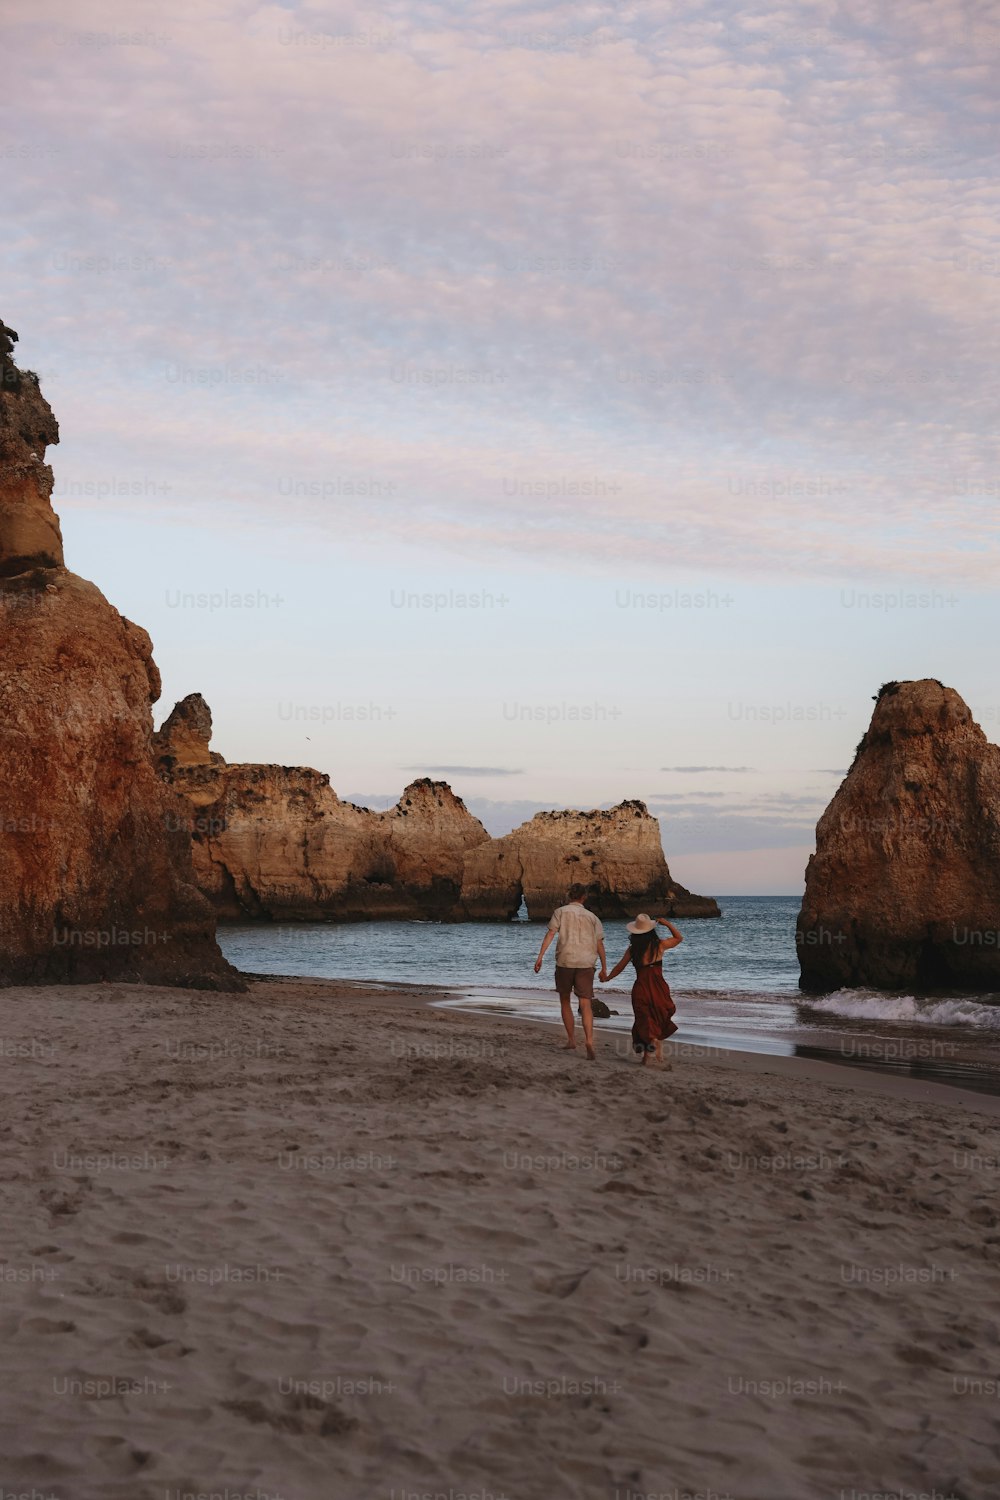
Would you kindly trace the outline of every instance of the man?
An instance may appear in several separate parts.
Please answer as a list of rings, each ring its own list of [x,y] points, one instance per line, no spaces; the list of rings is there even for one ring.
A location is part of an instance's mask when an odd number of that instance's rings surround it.
[[[556,953],[555,986],[560,998],[562,1020],[567,1034],[566,1050],[576,1049],[575,1024],[571,997],[574,990],[579,1000],[588,1060],[595,1060],[592,1005],[595,961],[600,958],[602,983],[608,976],[602,924],[598,918],[584,907],[588,888],[576,882],[569,889],[567,903],[554,911],[533,969],[540,974],[544,956],[554,937],[558,936]]]

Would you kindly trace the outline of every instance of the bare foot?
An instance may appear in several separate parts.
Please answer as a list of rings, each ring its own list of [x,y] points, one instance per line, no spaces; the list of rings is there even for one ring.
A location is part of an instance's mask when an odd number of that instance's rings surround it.
[[[588,1043],[586,1047],[586,1051],[588,1060],[596,1060],[596,1054],[594,1046]]]
[[[575,1050],[577,1045],[575,1041],[567,1041],[559,1045],[559,1050]]]

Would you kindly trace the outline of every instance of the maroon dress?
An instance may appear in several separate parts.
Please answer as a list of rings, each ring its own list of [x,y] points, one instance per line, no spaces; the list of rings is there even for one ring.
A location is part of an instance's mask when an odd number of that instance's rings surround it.
[[[634,1024],[632,1029],[633,1049],[638,1053],[653,1053],[655,1041],[668,1039],[678,1029],[673,1019],[676,1010],[669,987],[662,974],[662,960],[640,966],[631,993],[634,1016]]]

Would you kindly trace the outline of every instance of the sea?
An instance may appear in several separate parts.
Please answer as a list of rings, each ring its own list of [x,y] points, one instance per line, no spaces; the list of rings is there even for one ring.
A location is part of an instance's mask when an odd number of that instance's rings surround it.
[[[711,1055],[715,1049],[810,1057],[855,1068],[875,1069],[1000,1095],[1000,995],[950,993],[927,996],[846,988],[821,997],[799,992],[795,924],[800,901],[797,897],[720,897],[721,919],[677,921],[685,942],[666,956],[664,968],[677,1007],[675,1043]],[[427,987],[430,1003],[539,1021],[558,1020],[551,948],[539,977],[532,970],[545,927],[525,919],[506,923],[256,923],[219,926],[219,942],[228,959],[242,971],[256,974],[341,979],[374,986]],[[595,984],[595,992],[617,1013],[599,1024],[623,1053],[630,1049],[630,970],[609,985]],[[628,940],[624,922],[605,922],[609,968],[624,954]]]

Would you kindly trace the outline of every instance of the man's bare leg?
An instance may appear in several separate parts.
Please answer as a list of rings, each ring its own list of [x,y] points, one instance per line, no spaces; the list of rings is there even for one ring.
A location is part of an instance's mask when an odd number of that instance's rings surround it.
[[[579,1001],[587,1055],[589,1060],[595,1060],[596,1054],[594,1046],[593,1025],[593,1013],[591,1000],[586,997],[579,997]]]
[[[561,1016],[567,1035],[567,1041],[563,1046],[563,1050],[571,1050],[576,1048],[575,1033],[575,1023],[572,1004],[572,1000],[571,996],[560,996]]]

